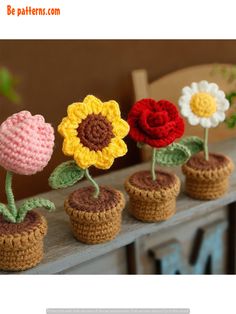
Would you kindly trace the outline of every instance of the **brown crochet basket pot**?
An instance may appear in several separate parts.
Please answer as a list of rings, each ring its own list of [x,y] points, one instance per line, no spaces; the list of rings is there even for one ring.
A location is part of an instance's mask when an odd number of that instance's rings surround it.
[[[109,187],[105,187],[101,186],[98,198],[93,197],[93,187],[87,187],[79,189],[70,194],[66,200],[64,206],[66,213],[69,215],[73,234],[76,239],[87,244],[96,244],[109,241],[115,238],[120,231],[121,228],[122,212],[125,206],[125,200],[123,194],[119,191]]]
[[[22,271],[33,267],[37,265],[42,260],[43,256],[43,239],[47,232],[47,223],[45,218],[40,214],[34,211],[30,211],[27,215],[23,223],[16,224],[10,223],[3,220],[2,216],[0,216],[0,270],[5,271]]]
[[[168,173],[170,172],[160,171],[156,172],[157,180],[155,181],[152,180],[151,175],[149,171],[142,171],[135,173],[128,178],[125,183],[125,188],[130,198],[129,208],[129,212],[137,219],[146,222],[156,222],[166,220],[175,214],[176,208],[176,198],[180,191],[180,181],[178,177],[174,174]]]
[[[182,166],[182,171],[186,177],[185,186],[185,192],[191,197],[195,199],[204,200],[210,200],[219,198],[227,192],[229,185],[229,176],[233,171],[234,165],[231,159],[225,155],[213,153],[209,154],[209,160],[207,161],[205,160],[203,152],[201,152],[189,158],[190,159],[186,164]]]

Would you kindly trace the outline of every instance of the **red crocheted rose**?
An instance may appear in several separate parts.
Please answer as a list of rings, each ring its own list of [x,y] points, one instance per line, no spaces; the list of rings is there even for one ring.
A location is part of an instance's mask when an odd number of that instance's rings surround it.
[[[129,113],[128,118],[128,122],[130,126],[130,133],[131,138],[137,142],[145,143],[158,148],[167,146],[183,135],[184,131],[184,121],[179,114],[177,109],[175,105],[168,101],[164,100],[156,101],[152,99],[142,99],[134,104]]]

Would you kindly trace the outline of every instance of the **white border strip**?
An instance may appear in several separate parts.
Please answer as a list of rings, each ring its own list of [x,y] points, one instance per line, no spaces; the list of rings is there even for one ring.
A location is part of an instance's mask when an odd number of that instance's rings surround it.
[[[191,310],[187,309],[47,309],[47,314],[96,314],[100,313],[115,314],[132,314],[136,313],[141,314],[189,314]]]

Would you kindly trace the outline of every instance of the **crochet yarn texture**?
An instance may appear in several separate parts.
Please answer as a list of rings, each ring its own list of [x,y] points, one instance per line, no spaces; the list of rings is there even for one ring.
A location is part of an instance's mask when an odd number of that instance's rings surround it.
[[[28,269],[33,267],[41,261],[43,257],[43,239],[47,232],[47,223],[45,218],[37,212],[32,211],[27,214],[25,221],[19,224],[12,224],[4,221],[0,215],[0,269],[4,271],[20,271]]]
[[[180,182],[179,178],[175,175],[167,172],[161,171],[156,171],[157,179],[154,181],[152,180],[150,172],[146,171],[141,171],[132,175],[126,180],[125,184],[125,188],[130,197],[129,212],[137,219],[146,222],[154,222],[166,220],[171,217],[175,213],[176,207],[176,197],[179,193],[180,189]]]
[[[228,189],[229,183],[229,175],[233,172],[234,166],[233,162],[229,157],[219,154],[209,154],[209,161],[206,161],[202,152],[193,156],[186,164],[182,166],[182,171],[186,177],[185,188],[186,193],[193,198],[198,199],[207,200],[216,199],[220,197],[225,194]]]
[[[120,191],[107,187],[100,186],[100,194],[96,200],[92,195],[92,187],[88,187],[82,188],[70,194],[64,205],[65,209],[71,220],[72,231],[76,239],[87,244],[96,244],[105,242],[114,239],[119,232],[121,227],[121,215],[125,205],[125,200],[123,195]]]
[[[184,132],[184,122],[182,118],[179,114],[177,109],[175,105],[170,102],[166,100],[155,101],[155,100],[146,98],[148,99],[143,99],[135,103],[131,109],[128,116],[128,122],[130,126],[130,132],[129,134],[133,140],[137,142],[149,144],[150,146],[158,148],[165,147],[174,142],[178,138],[182,136]]]
[[[62,151],[65,155],[73,157],[78,166],[82,169],[86,169],[93,165],[94,166],[100,169],[109,169],[112,165],[115,158],[123,156],[127,153],[127,147],[123,139],[129,133],[129,126],[127,122],[122,119],[118,103],[113,100],[103,102],[94,96],[88,95],[82,102],[74,103],[68,106],[67,113],[67,117],[63,118],[62,121],[58,127],[58,131],[64,138]]]
[[[218,124],[225,120],[225,113],[229,108],[229,102],[222,90],[220,90],[217,84],[208,82],[203,80],[198,83],[194,82],[189,86],[185,86],[182,90],[182,94],[178,102],[181,109],[182,115],[187,118],[190,125],[196,125],[200,124],[204,128],[210,128],[218,126]]]
[[[53,151],[54,141],[54,131],[52,127],[49,123],[45,123],[43,116],[39,115],[32,116],[30,112],[26,111],[21,111],[21,112],[14,114],[2,123],[0,127],[0,165],[9,171],[25,175],[32,175],[41,170],[46,166],[50,159]]]

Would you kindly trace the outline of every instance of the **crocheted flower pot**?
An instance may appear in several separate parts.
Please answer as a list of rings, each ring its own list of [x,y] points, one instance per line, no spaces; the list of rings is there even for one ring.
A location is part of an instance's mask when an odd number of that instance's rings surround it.
[[[204,157],[203,151],[191,157],[186,164],[182,166],[182,171],[186,177],[185,190],[187,194],[191,197],[196,199],[209,200],[218,198],[222,196],[227,191],[229,184],[228,179],[234,168],[234,165],[232,161],[229,157],[220,154],[210,153],[208,162]]]
[[[7,222],[3,220],[2,216],[0,216],[0,269],[4,271],[22,271],[33,267],[41,261],[43,257],[43,239],[47,232],[47,223],[45,218],[41,215],[34,211],[30,211],[27,215],[23,222],[18,224]]]
[[[125,200],[123,195],[120,191],[107,187],[100,187],[100,195],[96,198],[93,197],[93,187],[86,187],[77,190],[70,194],[65,203],[65,210],[70,217],[72,231],[76,239],[87,244],[96,244],[105,242],[114,239],[119,232],[121,227],[121,223],[122,211],[125,205]]]
[[[180,189],[180,182],[179,178],[175,175],[167,172],[161,171],[156,172],[157,179],[153,182],[150,171],[141,171],[136,173],[135,173],[128,178],[125,183],[125,188],[130,198],[129,210],[132,215],[137,219],[146,222],[154,222],[166,220],[171,217],[175,213],[176,209],[176,198],[179,193]]]

